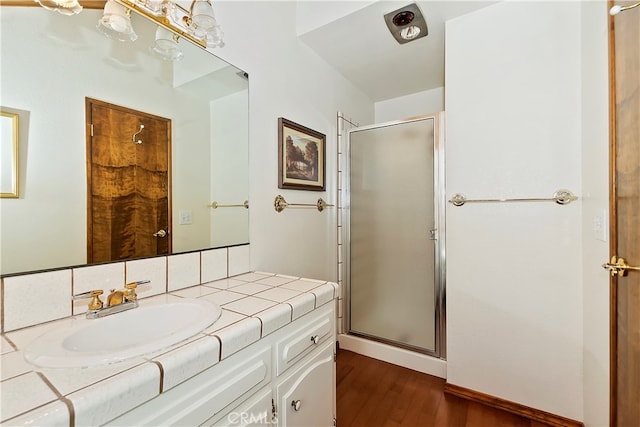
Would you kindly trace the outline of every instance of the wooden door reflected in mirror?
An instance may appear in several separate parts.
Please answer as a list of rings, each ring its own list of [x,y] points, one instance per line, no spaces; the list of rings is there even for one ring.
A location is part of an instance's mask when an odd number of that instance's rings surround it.
[[[92,99],[86,98],[87,148],[87,219],[87,258],[89,263],[112,261],[167,254],[171,253],[170,171],[171,121],[165,118]]]

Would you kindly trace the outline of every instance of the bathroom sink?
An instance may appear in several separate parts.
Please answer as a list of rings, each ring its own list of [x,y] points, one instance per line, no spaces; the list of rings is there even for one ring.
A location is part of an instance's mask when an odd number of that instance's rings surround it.
[[[183,341],[196,335],[214,323],[221,316],[221,309],[218,305],[204,300],[194,299],[186,299],[178,301],[154,305],[144,305],[144,302],[137,308],[105,317],[91,320],[77,318],[51,330],[37,338],[25,348],[24,357],[27,362],[42,368],[59,368],[92,367],[115,363],[161,350]]]

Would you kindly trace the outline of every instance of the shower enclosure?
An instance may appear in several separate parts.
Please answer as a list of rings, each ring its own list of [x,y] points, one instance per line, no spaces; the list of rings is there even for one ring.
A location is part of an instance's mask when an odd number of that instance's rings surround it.
[[[439,130],[442,117],[438,114],[411,119],[350,129],[347,134],[346,146],[344,207],[345,217],[345,246],[344,280],[346,287],[345,301],[346,305],[345,328],[350,334],[438,357],[445,357],[444,336],[444,202],[444,163]]]

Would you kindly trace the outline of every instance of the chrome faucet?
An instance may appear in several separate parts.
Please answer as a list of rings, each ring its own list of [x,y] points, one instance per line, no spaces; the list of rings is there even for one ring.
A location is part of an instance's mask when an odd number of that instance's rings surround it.
[[[86,315],[86,319],[95,319],[124,311],[138,307],[138,303],[136,291],[137,286],[143,284],[150,283],[150,280],[143,280],[126,284],[122,290],[111,289],[107,299],[107,306],[105,307],[103,302],[99,296],[103,294],[103,290],[94,290],[79,294],[73,295],[73,300],[91,298]]]

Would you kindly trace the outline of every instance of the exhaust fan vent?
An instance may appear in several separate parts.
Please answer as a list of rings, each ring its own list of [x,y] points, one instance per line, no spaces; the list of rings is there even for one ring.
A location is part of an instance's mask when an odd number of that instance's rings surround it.
[[[428,35],[428,31],[426,22],[417,4],[413,3],[384,15],[385,22],[391,33],[400,44],[404,44],[417,39],[424,37]]]

